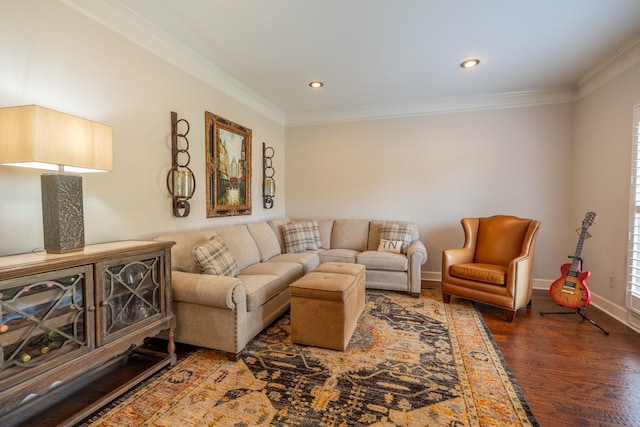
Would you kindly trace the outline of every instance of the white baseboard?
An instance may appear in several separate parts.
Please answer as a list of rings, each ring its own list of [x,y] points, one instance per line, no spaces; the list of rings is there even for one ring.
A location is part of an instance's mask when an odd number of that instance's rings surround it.
[[[592,293],[591,304],[620,322],[640,333],[640,319],[636,322],[630,322],[630,317],[629,312],[626,308],[611,302],[603,298],[596,294]],[[422,271],[422,281],[432,281],[441,282],[442,278],[442,272],[426,271]],[[548,290],[555,279],[554,280],[540,279],[533,278],[533,288],[539,290]]]

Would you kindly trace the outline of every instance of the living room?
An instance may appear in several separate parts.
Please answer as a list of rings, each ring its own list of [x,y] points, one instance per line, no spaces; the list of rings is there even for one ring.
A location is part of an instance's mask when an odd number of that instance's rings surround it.
[[[452,97],[420,107],[425,114],[401,114],[398,109],[342,112],[340,116],[300,114],[287,116],[267,101],[224,85],[219,76],[195,65],[192,57],[148,33],[139,33],[145,48],[121,35],[141,26],[108,2],[94,2],[86,13],[113,15],[110,29],[78,11],[74,2],[10,1],[3,16],[1,97],[3,106],[36,104],[111,125],[114,131],[114,172],[84,176],[85,231],[87,243],[152,237],[162,233],[280,217],[400,218],[417,223],[430,256],[423,268],[423,279],[439,281],[441,250],[462,245],[460,218],[504,213],[541,220],[533,287],[546,289],[559,274],[559,267],[575,249],[576,229],[587,211],[596,211],[600,218],[584,248],[584,257],[592,276],[589,283],[594,304],[626,323],[626,289],[630,180],[633,105],[639,102],[640,41],[632,36],[608,53],[572,87],[530,89],[487,96]],[[204,112],[209,111],[253,129],[253,209],[251,217],[205,218]],[[3,166],[0,187],[2,194],[0,255],[28,252],[43,246],[38,172]],[[171,167],[169,111],[190,122],[191,166],[199,182],[188,219],[174,218],[164,178]],[[273,209],[265,210],[260,202],[261,141],[274,148],[277,192]],[[465,71],[453,63],[451,73]],[[164,59],[173,55],[174,65]]]
[[[134,19],[114,2],[11,0],[3,3],[0,45],[0,106],[36,104],[113,126],[114,172],[83,175],[86,244],[129,239],[149,239],[161,234],[285,217],[401,219],[417,223],[429,256],[422,269],[423,280],[439,282],[442,250],[461,246],[464,237],[460,223],[462,217],[510,214],[540,220],[533,287],[545,290],[560,274],[559,268],[575,250],[576,232],[586,212],[597,211],[599,218],[582,253],[591,276],[592,304],[637,330],[640,323],[627,308],[626,296],[634,106],[640,102],[640,28],[637,23],[627,37],[607,50],[574,81],[562,86],[519,87],[507,92],[446,97],[399,106],[378,106],[347,111],[287,113],[218,72]],[[211,112],[253,129],[252,215],[246,217],[206,218],[204,111]],[[40,172],[0,166],[0,191],[4,200],[0,209],[0,256],[29,252],[43,247]],[[175,111],[190,123],[190,165],[198,182],[188,218],[174,218],[165,179],[171,164],[169,112]],[[277,189],[273,210],[261,207],[261,143],[273,147]],[[640,22],[635,2],[615,1],[616,5],[629,8],[628,20]],[[461,84],[473,88],[473,74],[460,74]],[[461,70],[456,56],[450,73],[484,72],[479,70]]]

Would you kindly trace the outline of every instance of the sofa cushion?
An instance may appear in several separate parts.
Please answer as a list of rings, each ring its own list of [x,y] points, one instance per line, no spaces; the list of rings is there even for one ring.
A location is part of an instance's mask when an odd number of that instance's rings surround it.
[[[303,252],[307,250],[318,250],[319,230],[316,223],[315,227],[312,221],[295,221],[287,224],[282,227],[286,250],[287,253],[296,253]]]
[[[245,275],[239,274],[238,278],[244,281],[246,292],[247,308],[248,312],[254,310],[263,306],[263,304],[282,292],[288,289],[289,282],[275,275],[265,275],[251,274]]]
[[[274,275],[283,278],[287,283],[291,283],[300,278],[304,275],[304,269],[302,264],[293,262],[267,262],[263,263],[254,264],[240,271],[238,276],[255,275]]]
[[[400,240],[392,240],[380,239],[380,242],[378,246],[377,251],[397,253],[401,252],[403,242]]]
[[[408,222],[384,222],[380,229],[380,239],[391,240],[395,241],[399,240],[403,242],[402,247],[402,252],[404,253],[411,242],[412,236],[412,224]]]
[[[213,236],[210,240],[193,248],[193,254],[204,273],[225,276],[229,276],[233,277],[237,275],[237,264],[229,252],[227,247],[222,239],[217,236]]]
[[[255,241],[249,232],[246,224],[237,225],[217,228],[215,230],[216,234],[221,237],[227,246],[232,256],[236,261],[238,265],[238,270],[240,271],[250,265],[260,262],[260,253]]]
[[[270,259],[268,262],[294,262],[302,265],[304,270],[305,274],[309,272],[318,266],[320,262],[319,256],[317,251],[305,251],[307,252],[295,253],[286,253],[278,255]]]
[[[262,261],[266,261],[281,253],[280,245],[277,237],[271,226],[265,222],[258,222],[254,223],[248,223],[247,228],[254,239],[259,250]]]
[[[380,251],[366,251],[358,254],[356,258],[356,262],[365,266],[367,270],[408,271],[408,257],[402,254]]]
[[[338,262],[355,263],[357,255],[361,252],[355,250],[349,249],[330,249],[318,253],[321,263],[328,262]]]
[[[344,249],[349,249],[357,251],[363,251],[367,249],[367,245],[369,229],[369,220],[336,219],[333,223],[331,243],[331,248]]]

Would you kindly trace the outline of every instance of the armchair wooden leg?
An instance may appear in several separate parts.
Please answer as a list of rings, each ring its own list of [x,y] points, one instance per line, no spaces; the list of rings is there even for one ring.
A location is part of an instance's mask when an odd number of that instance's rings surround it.
[[[506,310],[506,320],[509,322],[513,322],[515,318],[516,311],[514,310]]]
[[[444,293],[442,294],[443,302],[448,304],[450,301],[451,295],[449,294]]]

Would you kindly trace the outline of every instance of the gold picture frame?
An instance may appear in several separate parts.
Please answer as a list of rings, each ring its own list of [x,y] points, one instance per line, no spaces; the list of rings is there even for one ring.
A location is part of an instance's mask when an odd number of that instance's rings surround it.
[[[251,202],[251,155],[252,131],[248,128],[210,112],[205,112],[206,138],[206,167],[207,217],[219,217],[243,215],[250,215],[252,211]]]

